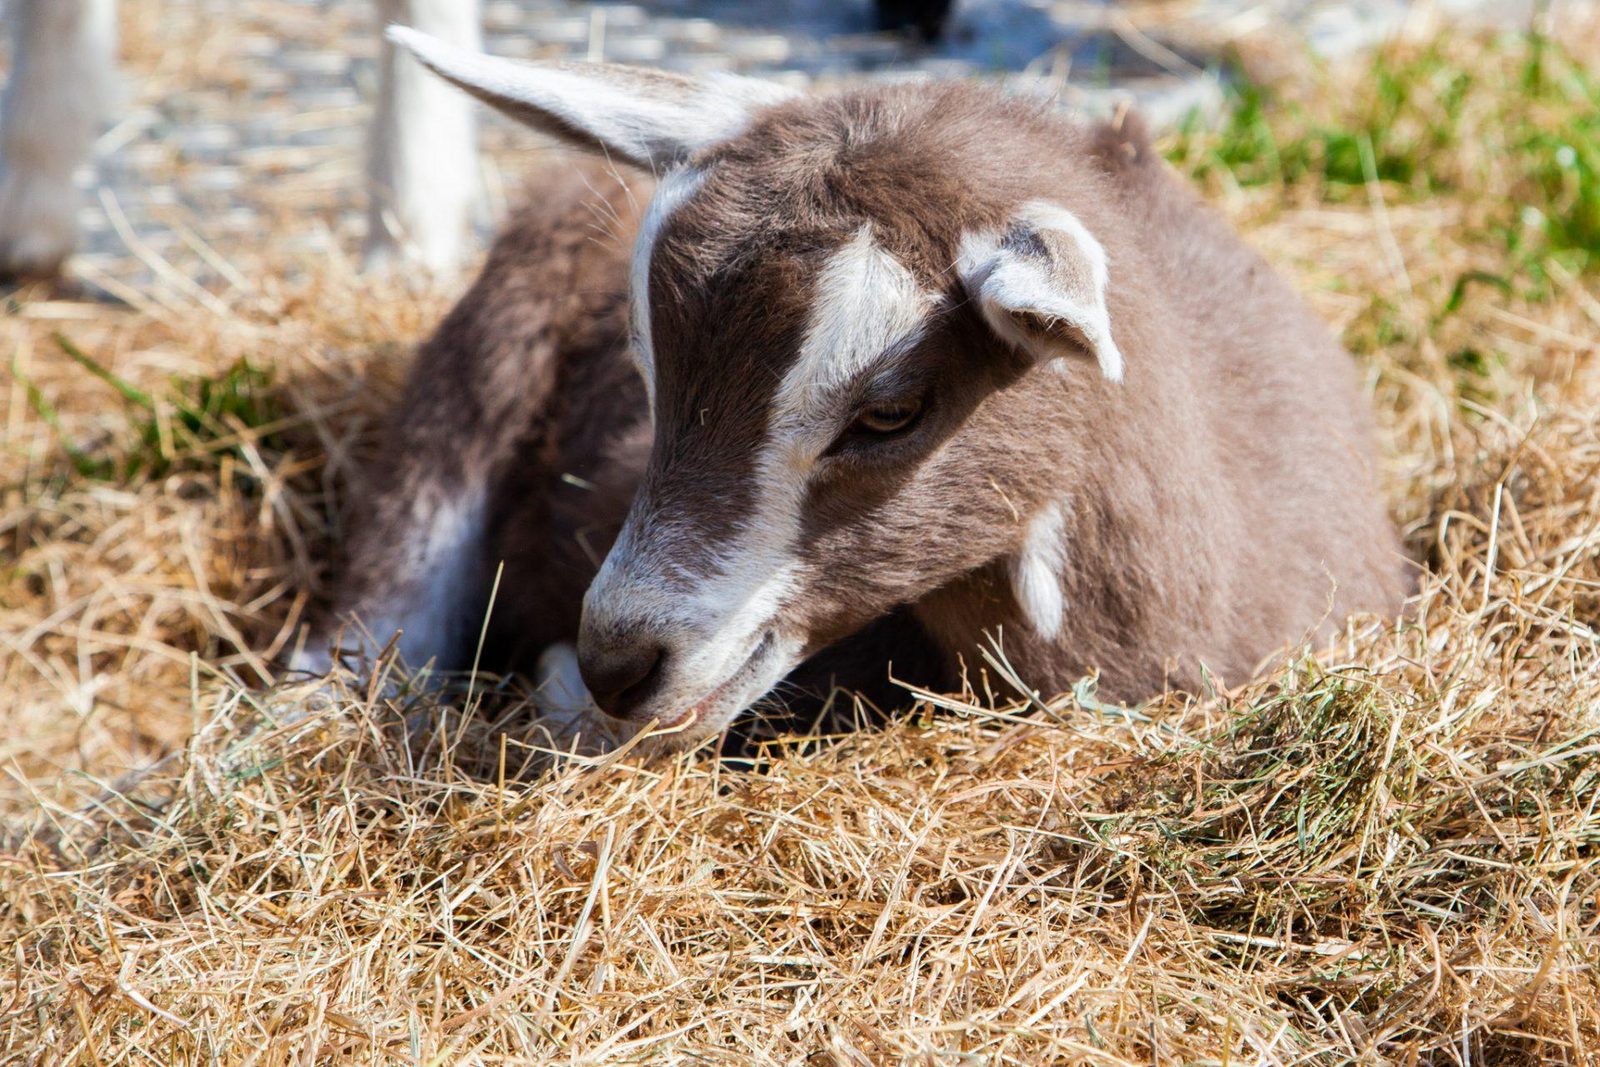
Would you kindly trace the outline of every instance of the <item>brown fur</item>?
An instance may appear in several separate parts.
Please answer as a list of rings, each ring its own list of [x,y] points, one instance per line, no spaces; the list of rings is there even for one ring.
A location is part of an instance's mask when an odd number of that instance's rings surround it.
[[[989,632],[1002,631],[1006,653],[1033,685],[1055,692],[1097,669],[1107,696],[1134,701],[1170,685],[1198,686],[1203,668],[1240,680],[1273,652],[1337,625],[1353,610],[1396,611],[1404,588],[1398,544],[1374,486],[1370,420],[1349,358],[1298,297],[1161,163],[1135,120],[1086,128],[1026,102],[967,85],[866,90],[797,100],[765,112],[741,135],[692,157],[705,183],[662,231],[650,274],[658,391],[653,447],[642,392],[623,353],[627,250],[646,183],[583,164],[540,186],[539,205],[520,214],[499,241],[483,276],[423,350],[393,432],[396,470],[355,543],[343,611],[361,612],[406,565],[406,545],[431,495],[481,481],[494,504],[470,605],[480,605],[492,561],[507,561],[494,618],[501,648],[531,651],[578,634],[581,596],[618,529],[629,497],[664,530],[655,549],[677,553],[673,579],[690,588],[747,519],[775,384],[794,360],[819,264],[863,225],[926,287],[946,296],[936,324],[902,367],[933,384],[929,423],[892,462],[834,462],[809,485],[800,546],[801,580],[779,623],[814,654],[901,608],[931,640],[948,682]],[[1041,198],[1070,209],[1103,244],[1110,261],[1109,314],[1128,368],[1123,383],[1103,381],[1090,359],[1037,367],[990,333],[951,267],[964,233],[1004,227],[1020,204]],[[1005,578],[1031,513],[1065,501],[1064,632],[1047,642],[1029,628]]]
[[[441,668],[462,668],[470,657],[497,566],[504,561],[503,596],[495,598],[493,659],[527,654],[576,633],[583,592],[620,526],[650,442],[643,389],[622,353],[626,332],[626,262],[639,204],[649,196],[650,183],[587,167],[552,172],[539,182],[540,194],[514,216],[495,244],[478,279],[418,354],[401,402],[386,428],[384,453],[368,512],[355,524],[332,619],[335,624],[406,597],[419,582],[418,533],[436,506],[481,485],[490,501],[484,539],[449,640],[433,651]]]

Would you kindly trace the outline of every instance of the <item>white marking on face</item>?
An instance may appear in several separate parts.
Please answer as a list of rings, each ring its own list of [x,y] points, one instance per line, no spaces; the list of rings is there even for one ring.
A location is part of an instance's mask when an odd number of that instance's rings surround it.
[[[703,186],[704,171],[684,168],[671,172],[662,179],[641,223],[632,258],[630,277],[632,343],[630,349],[635,366],[644,381],[650,406],[653,411],[655,396],[655,371],[649,296],[650,267],[655,245],[668,221]]]
[[[760,628],[772,619],[792,592],[799,565],[796,550],[802,523],[802,509],[813,463],[838,430],[834,409],[838,390],[847,385],[878,356],[911,340],[922,328],[938,297],[924,291],[910,272],[874,241],[870,226],[863,226],[844,246],[831,255],[819,274],[806,331],[795,363],[786,374],[775,395],[768,439],[756,463],[757,502],[740,538],[729,550],[711,596],[697,605],[713,618],[726,617],[729,623],[708,645],[719,646],[725,633],[729,653],[749,646],[749,627]]]
[[[774,424],[789,431],[810,427],[830,414],[835,392],[858,376],[878,355],[914,340],[939,298],[923,289],[910,271],[874,240],[870,225],[864,225],[829,259],[819,274],[807,328],[797,359],[780,385],[774,404]]]
[[[1108,259],[1103,246],[1071,211],[1046,201],[1030,201],[1021,206],[1013,221],[1043,232],[1053,232],[1069,239],[1079,252],[1089,277],[1066,284],[1042,257],[1019,254],[1004,247],[1005,235],[989,231],[965,234],[958,251],[956,269],[974,295],[985,320],[1000,338],[1019,348],[1030,349],[1042,344],[1049,346],[1040,354],[1051,357],[1069,354],[1019,326],[1012,313],[1025,312],[1070,323],[1086,338],[1106,380],[1121,381],[1124,371],[1124,360],[1113,339],[1106,297],[1109,273]]]
[[[816,459],[838,430],[837,393],[886,351],[895,350],[916,339],[939,297],[922,289],[910,272],[874,241],[869,227],[863,227],[822,267],[799,355],[777,390],[768,437],[755,465],[756,504],[709,576],[675,581],[666,576],[675,541],[696,536],[694,531],[661,528],[659,516],[632,515],[586,596],[586,613],[592,618],[648,619],[664,635],[691,633],[676,674],[704,692],[722,684],[745,664],[796,587],[800,566],[796,551],[809,476]],[[777,683],[797,662],[802,649],[799,636],[776,633],[775,648],[762,653],[751,674],[721,706],[707,709],[686,736],[701,737],[721,730],[734,715]]]
[[[738,669],[761,641],[765,627],[794,588],[796,566],[782,541],[784,532],[762,529],[758,513],[745,523],[743,534],[722,552],[707,575],[685,573],[673,562],[681,544],[698,541],[696,531],[671,529],[654,516],[631,516],[585,596],[585,614],[596,621],[617,618],[635,621],[668,638],[690,632],[696,636],[676,650],[680,675],[715,685]]]
[[[1011,563],[1011,583],[1014,596],[1029,624],[1040,637],[1053,641],[1060,636],[1065,609],[1062,581],[1066,560],[1065,532],[1068,502],[1057,502],[1043,506],[1029,521],[1022,547]]]

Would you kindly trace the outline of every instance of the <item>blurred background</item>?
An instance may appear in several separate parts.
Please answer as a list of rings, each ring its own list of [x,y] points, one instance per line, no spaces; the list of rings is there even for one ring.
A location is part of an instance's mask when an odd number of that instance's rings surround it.
[[[1351,56],[1387,38],[1433,33],[1442,22],[1527,27],[1538,13],[1528,0],[1445,0],[1421,5],[1395,0],[1160,0],[1126,3],[1061,0],[663,0],[629,3],[580,3],[569,0],[488,0],[484,8],[486,46],[496,54],[530,59],[599,58],[687,72],[729,70],[799,83],[976,76],[1059,96],[1064,105],[1102,113],[1130,101],[1160,128],[1215,118],[1223,110],[1233,72],[1281,78],[1285,68]],[[212,289],[237,285],[258,253],[356,255],[364,223],[363,149],[376,83],[376,4],[363,0],[126,0],[121,15],[122,95],[110,126],[97,143],[93,167],[104,187],[85,196],[84,243],[73,274],[104,294],[154,297],[182,287],[173,274]],[[535,139],[495,116],[485,117],[483,137],[490,225],[505,213]]]

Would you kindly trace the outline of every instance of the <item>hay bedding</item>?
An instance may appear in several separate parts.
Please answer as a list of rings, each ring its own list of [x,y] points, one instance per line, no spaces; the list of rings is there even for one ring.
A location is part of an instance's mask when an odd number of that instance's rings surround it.
[[[839,738],[790,737],[752,768],[702,752],[664,760],[572,759],[550,768],[509,684],[486,680],[444,703],[340,678],[330,693],[277,678],[272,663],[322,592],[329,546],[407,345],[446,304],[271,245],[227,250],[244,288],[215,287],[221,309],[153,282],[134,309],[21,293],[0,328],[8,355],[0,528],[0,1064],[546,1063],[1600,1063],[1600,440],[1599,298],[1592,277],[1558,273],[1538,299],[1473,291],[1447,319],[1434,314],[1463,270],[1495,268],[1474,221],[1513,188],[1491,178],[1482,192],[1391,204],[1302,186],[1211,190],[1272,257],[1292,269],[1367,360],[1384,426],[1394,504],[1426,569],[1411,624],[1356,623],[1340,646],[1239,688],[1129,709],[1101,706],[1088,684],[1058,700],[1022,694],[1000,655],[972,665],[970,693],[933,695],[890,725]],[[1469,347],[1499,354],[1467,391],[1448,355]]]

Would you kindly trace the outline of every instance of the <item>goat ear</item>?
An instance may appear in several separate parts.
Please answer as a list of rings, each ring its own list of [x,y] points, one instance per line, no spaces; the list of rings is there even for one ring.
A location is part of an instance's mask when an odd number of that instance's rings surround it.
[[[742,130],[758,110],[793,97],[793,90],[768,82],[730,75],[696,78],[612,64],[571,62],[532,64],[491,57],[398,25],[387,28],[388,39],[412,53],[422,64],[471,95],[519,121],[574,146],[606,153],[644,167],[665,167],[682,162],[700,148],[730,138]]]
[[[1095,358],[1105,379],[1120,382],[1125,366],[1112,334],[1106,295],[1108,274],[1105,250],[1073,214],[1054,204],[1036,200],[1024,205],[1003,233],[969,234],[962,242],[957,265],[958,275],[988,324],[1001,339],[1043,361],[1061,356],[1089,354]]]

